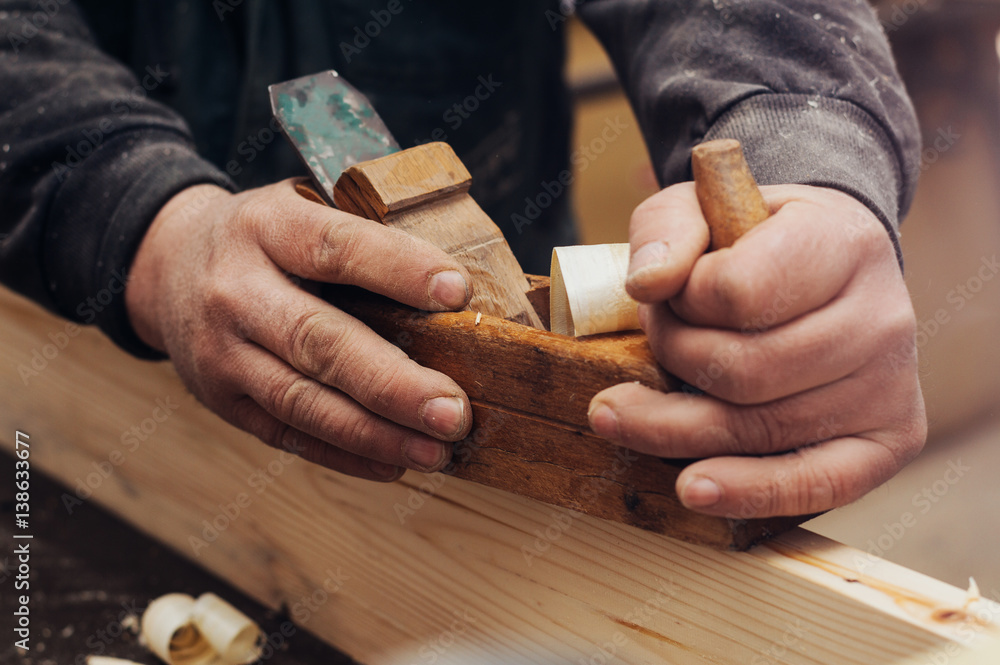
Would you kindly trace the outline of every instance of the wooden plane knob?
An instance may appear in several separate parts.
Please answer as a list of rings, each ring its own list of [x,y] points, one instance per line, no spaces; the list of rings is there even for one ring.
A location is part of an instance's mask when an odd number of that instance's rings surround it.
[[[719,139],[700,144],[692,149],[692,167],[698,199],[709,228],[711,237],[710,250],[725,248],[734,244],[738,238],[769,217],[770,213],[747,163],[740,143],[732,139]]]

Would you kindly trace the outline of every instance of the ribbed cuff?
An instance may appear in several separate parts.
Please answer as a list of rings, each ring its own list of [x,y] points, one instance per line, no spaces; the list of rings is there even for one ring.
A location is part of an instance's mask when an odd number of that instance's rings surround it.
[[[198,184],[211,183],[232,189],[232,184],[224,174],[199,156],[179,135],[158,129],[131,133],[109,139],[76,167],[62,171],[63,184],[59,189],[52,209],[61,212],[61,217],[47,228],[48,241],[44,263],[50,292],[62,315],[85,324],[96,324],[119,347],[139,359],[161,360],[167,357],[143,342],[131,326],[125,304],[124,292],[129,270],[140,243],[155,216],[171,197],[184,189]]]
[[[872,116],[856,105],[840,100],[797,94],[772,94],[764,93],[747,98],[730,108],[713,123],[705,139],[734,138],[741,142],[748,161],[759,184],[804,184],[833,188],[852,195],[872,210],[889,232],[901,269],[904,264],[898,238],[899,199],[903,181],[899,159],[888,135]]]

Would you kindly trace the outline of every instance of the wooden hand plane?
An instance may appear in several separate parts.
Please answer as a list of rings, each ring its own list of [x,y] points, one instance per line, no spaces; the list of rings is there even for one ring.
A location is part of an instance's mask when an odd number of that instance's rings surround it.
[[[318,79],[310,77],[293,83],[283,99],[271,88],[274,107],[286,111],[286,133],[313,173],[313,187],[304,181],[297,189],[306,198],[413,233],[446,250],[469,270],[475,294],[465,312],[438,313],[419,311],[357,288],[327,285],[323,294],[330,302],[359,319],[421,364],[450,376],[467,394],[472,404],[473,424],[469,437],[458,443],[445,473],[573,510],[717,548],[741,550],[800,523],[812,516],[755,519],[742,515],[715,518],[686,509],[675,494],[675,481],[687,462],[636,453],[594,435],[586,418],[591,398],[602,389],[632,381],[665,392],[684,387],[658,365],[642,332],[613,333],[577,338],[548,332],[549,278],[523,275],[499,229],[469,196],[470,174],[448,145],[437,142],[397,152],[395,146],[377,158],[355,165],[331,165],[327,152],[307,130],[316,117],[292,113],[295,100],[307,99]],[[698,196],[712,232],[712,248],[731,245],[739,235],[769,215],[736,141],[720,141],[696,146],[693,160]],[[367,102],[352,89],[352,112],[378,140],[375,150],[394,143],[381,123],[372,131],[374,111],[361,106]],[[346,84],[335,76],[324,83],[340,89]],[[324,91],[324,103],[337,96]]]

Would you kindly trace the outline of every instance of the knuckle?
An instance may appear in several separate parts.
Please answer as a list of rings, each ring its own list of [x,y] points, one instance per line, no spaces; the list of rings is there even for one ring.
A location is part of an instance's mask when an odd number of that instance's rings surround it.
[[[362,338],[361,330],[348,326],[343,326],[323,345],[328,357],[325,368],[316,375],[319,379],[363,400],[383,402],[390,405],[403,392],[406,365],[411,362],[405,352],[387,342],[379,340],[372,344]]]
[[[377,363],[371,372],[367,382],[360,392],[364,400],[371,403],[394,404],[407,394],[408,370],[407,364],[411,361],[400,362],[399,358],[395,361],[379,354],[382,361]]]
[[[919,349],[917,336],[918,326],[915,313],[908,299],[904,301],[898,300],[893,303],[886,303],[878,318],[872,325],[873,333],[872,346],[873,360],[881,359],[888,362],[894,370],[904,369],[916,369]],[[899,372],[893,372],[900,376]]]
[[[905,342],[915,343],[916,334],[918,326],[914,309],[908,298],[898,298],[894,306],[886,308],[883,321],[883,326],[892,342],[901,340]]]
[[[324,347],[326,356],[322,363],[317,358],[317,367],[320,371],[315,375],[325,383],[348,392],[352,392],[349,388],[356,383],[358,376],[358,355],[369,356],[364,352],[365,348],[358,336],[357,330],[349,326],[340,326],[332,330]],[[319,369],[318,364],[325,364]]]
[[[295,450],[294,439],[297,431],[294,427],[282,422],[277,422],[274,426],[268,437],[265,441],[268,445],[274,448],[284,450]]]
[[[336,349],[339,345],[334,341],[338,336],[336,330],[332,329],[332,322],[329,315],[323,311],[314,310],[301,315],[297,320],[290,336],[289,360],[294,367],[308,376],[320,378],[324,371],[326,353],[328,349]]]
[[[359,267],[364,235],[357,224],[340,220],[332,219],[323,226],[319,241],[315,243],[310,259],[315,273],[325,275],[333,281],[341,281],[356,273]]]
[[[927,442],[928,424],[923,399],[918,385],[915,390],[916,397],[907,397],[910,403],[908,407],[899,409],[896,421],[891,428],[888,434],[873,438],[887,449],[892,458],[890,464],[899,469],[914,459],[923,449]]]
[[[254,402],[248,398],[245,402],[234,404],[229,412],[230,422],[251,434],[270,447],[275,448],[282,448],[291,437],[295,429],[290,425],[275,418],[262,418],[254,416],[254,409],[258,408]]]
[[[809,462],[811,448],[807,447],[789,453],[797,458],[796,463],[791,471],[786,471],[785,476],[791,476],[790,482],[783,483],[776,496],[774,514],[793,515],[803,515],[819,512],[843,505],[856,498],[848,474],[841,473],[838,466],[829,464]]]
[[[895,264],[895,252],[892,248],[892,241],[886,229],[878,218],[866,207],[854,201],[853,209],[857,220],[855,227],[859,232],[858,237],[861,250],[867,256],[876,255],[880,256],[887,255],[886,250],[891,250],[892,263]],[[893,264],[894,269],[898,268]]]
[[[791,430],[786,409],[778,402],[765,408],[743,407],[733,412],[729,426],[736,447],[733,452],[737,454],[766,454],[786,450],[791,440]]]
[[[847,495],[844,482],[826,465],[810,465],[807,460],[802,449],[788,453],[791,463],[759,480],[752,503],[755,509],[753,517],[804,515],[822,511],[836,505],[842,505]]]
[[[219,317],[228,318],[243,300],[241,292],[245,290],[240,281],[232,279],[226,275],[216,274],[204,287],[202,295],[205,315],[211,317]]]
[[[385,457],[380,449],[379,432],[380,417],[370,413],[362,413],[354,416],[342,423],[338,436],[339,446],[361,456],[370,458],[381,459]]]
[[[825,465],[808,465],[800,483],[800,487],[796,497],[797,501],[791,501],[793,511],[797,514],[805,514],[817,512],[847,503],[849,499],[848,492],[848,487],[843,477],[836,472],[836,468]]]
[[[786,513],[790,493],[789,482],[786,472],[780,471],[772,474],[761,480],[756,492],[757,496],[753,502],[755,509],[752,517],[759,517],[778,516]]]
[[[300,376],[287,383],[278,383],[267,392],[265,409],[283,421],[295,423],[305,423],[310,422],[314,414],[316,401],[319,395],[320,387],[315,381],[304,376]]]

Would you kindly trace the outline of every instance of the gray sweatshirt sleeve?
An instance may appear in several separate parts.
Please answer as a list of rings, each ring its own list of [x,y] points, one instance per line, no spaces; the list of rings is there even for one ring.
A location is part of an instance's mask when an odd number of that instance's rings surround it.
[[[154,215],[172,195],[196,183],[229,184],[224,175],[196,154],[188,128],[178,114],[148,98],[148,91],[168,82],[169,74],[152,62],[140,77],[99,50],[75,4],[66,0],[21,1],[1,0],[0,15],[0,153],[0,281],[64,317],[97,325],[119,346],[140,358],[164,357],[141,342],[128,321],[123,292],[132,259]]]
[[[740,139],[759,184],[795,183],[830,187],[849,193],[868,206],[888,228],[899,257],[898,224],[912,200],[919,170],[920,137],[914,110],[897,72],[887,40],[871,7],[863,0],[583,0],[578,13],[604,45],[629,96],[648,145],[659,180],[664,185],[690,179],[690,148],[703,140],[730,138]]]

